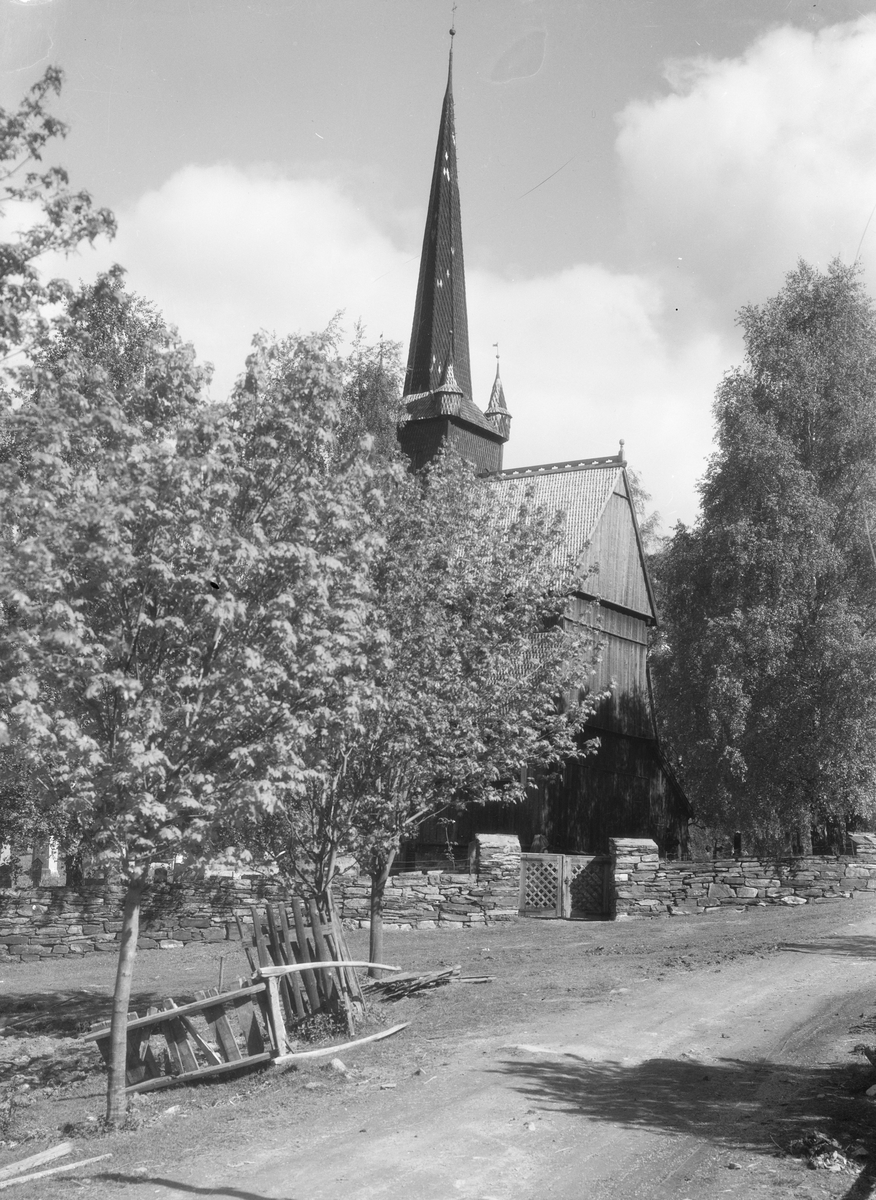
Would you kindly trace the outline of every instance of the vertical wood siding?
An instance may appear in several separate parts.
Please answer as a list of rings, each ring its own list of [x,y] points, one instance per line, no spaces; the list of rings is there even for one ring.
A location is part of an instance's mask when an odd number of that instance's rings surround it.
[[[632,511],[627,497],[615,489],[608,501],[602,517],[592,535],[589,546],[583,553],[581,560],[582,573],[589,576],[585,584],[586,589],[606,600],[647,617],[653,616],[635,529]],[[598,572],[591,574],[594,570],[598,565]]]

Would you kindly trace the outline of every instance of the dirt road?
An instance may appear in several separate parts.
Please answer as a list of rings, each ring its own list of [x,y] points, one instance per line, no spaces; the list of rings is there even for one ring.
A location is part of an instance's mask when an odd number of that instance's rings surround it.
[[[860,1018],[872,1018],[876,1001],[876,909],[870,900],[838,910],[831,931],[757,959],[744,958],[614,991],[606,997],[557,1011],[546,996],[526,1023],[496,1036],[465,1037],[441,1061],[382,1090],[359,1088],[328,1124],[292,1130],[286,1143],[229,1158],[218,1145],[210,1163],[200,1162],[197,1180],[183,1167],[176,1178],[130,1179],[125,1195],[236,1197],[240,1200],[449,1200],[526,1200],[550,1196],[559,1200],[670,1200],[772,1196],[861,1198],[871,1194],[867,1176],[812,1171],[778,1150],[813,1127],[860,1138],[874,1121],[876,1104],[862,1097],[868,1071],[849,1053],[856,1042],[876,1040]]]

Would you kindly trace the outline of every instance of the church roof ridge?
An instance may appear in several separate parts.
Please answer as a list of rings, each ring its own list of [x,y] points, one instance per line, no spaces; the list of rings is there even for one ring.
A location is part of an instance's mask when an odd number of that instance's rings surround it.
[[[520,478],[553,475],[582,470],[610,467],[625,467],[626,463],[621,450],[617,455],[596,457],[505,469],[498,473],[498,478]]]

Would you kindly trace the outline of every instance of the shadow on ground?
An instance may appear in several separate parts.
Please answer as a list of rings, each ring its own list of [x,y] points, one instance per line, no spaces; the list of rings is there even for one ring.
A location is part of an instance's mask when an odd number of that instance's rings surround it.
[[[817,954],[829,956],[854,957],[864,959],[876,959],[876,937],[868,936],[838,936],[822,938],[815,941],[802,943],[780,943],[777,948],[781,951],[787,951],[806,954]]]
[[[575,1113],[588,1120],[614,1124],[622,1127],[695,1137],[731,1153],[787,1154],[791,1142],[816,1126],[846,1146],[857,1141],[866,1146],[876,1167],[876,1139],[873,1132],[872,1111],[860,1098],[872,1079],[872,1068],[857,1062],[843,1068],[788,1065],[759,1060],[720,1059],[703,1063],[695,1059],[652,1059],[631,1066],[615,1061],[591,1061],[572,1053],[554,1058],[506,1059],[497,1068],[535,1108],[551,1112]],[[868,1165],[843,1200],[867,1196],[876,1177]]]
[[[61,990],[43,994],[6,992],[0,999],[0,1035],[46,1035],[74,1037],[98,1022],[109,1022],[112,1000],[106,988]],[[130,1008],[137,1012],[161,1003],[165,996],[157,991],[141,989],[132,994]],[[175,997],[181,1004],[194,997],[181,992]]]
[[[108,1172],[91,1178],[104,1182],[114,1182],[129,1186],[136,1185],[162,1186],[177,1192],[194,1196],[227,1197],[233,1200],[270,1200],[262,1193],[238,1188],[234,1186],[221,1184],[204,1187],[184,1183],[168,1178],[155,1176],[131,1175],[115,1172]]]

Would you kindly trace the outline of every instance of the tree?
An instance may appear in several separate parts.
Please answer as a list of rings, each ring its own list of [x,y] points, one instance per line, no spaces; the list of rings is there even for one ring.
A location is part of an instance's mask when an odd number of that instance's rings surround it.
[[[2,694],[9,734],[27,755],[41,787],[76,814],[91,846],[116,866],[127,889],[114,1005],[107,1121],[117,1125],[124,1113],[125,1029],[140,904],[152,864],[173,855],[201,865],[217,853],[217,830],[283,803],[291,806],[315,768],[304,756],[315,715],[328,706],[335,681],[356,668],[367,629],[370,564],[381,542],[372,520],[374,472],[362,456],[329,474],[315,465],[329,452],[340,413],[341,380],[319,338],[298,340],[269,389],[260,383],[276,366],[270,347],[257,341],[246,378],[225,407],[190,407],[204,377],[183,353],[148,355],[158,366],[130,394],[70,344],[56,363],[31,370],[32,399],[5,414],[6,423],[22,453],[0,464]],[[158,437],[140,414],[153,408],[151,396],[173,410],[173,435]]]
[[[39,258],[50,252],[70,253],[84,241],[93,242],[99,235],[113,236],[116,221],[107,209],[95,209],[87,191],[71,192],[67,173],[58,165],[43,171],[35,170],[49,141],[67,134],[67,126],[47,111],[49,97],[60,92],[63,76],[58,67],[49,67],[41,79],[30,89],[17,111],[0,110],[0,213],[9,220],[21,213],[27,224],[0,244],[0,368],[6,373],[18,351],[26,355],[35,338],[49,327],[44,305],[63,301],[70,293],[69,285],[59,280],[43,281],[39,269]]]
[[[775,298],[739,313],[745,339],[745,364],[729,373],[718,388],[715,405],[718,447],[700,487],[702,514],[692,529],[679,525],[655,565],[664,618],[664,641],[654,654],[654,672],[665,733],[702,818],[722,830],[745,828],[774,844],[795,828],[871,817],[876,807],[876,583],[864,526],[876,509],[876,317],[857,268],[834,262],[824,274],[801,262]]]
[[[565,627],[561,619],[567,600],[560,521],[525,504],[516,515],[502,512],[496,494],[456,457],[443,456],[425,473],[415,478],[383,459],[387,505],[382,519],[386,548],[375,562],[373,636],[362,675],[350,681],[344,695],[348,710],[324,711],[314,728],[313,775],[302,799],[288,812],[275,812],[261,828],[262,844],[290,878],[310,884],[330,909],[332,881],[340,854],[353,854],[371,877],[371,961],[382,958],[382,896],[399,846],[430,816],[490,800],[518,801],[523,797],[522,768],[545,772],[587,748],[577,737],[592,703],[578,694],[589,683],[595,647],[590,632]]]
[[[372,453],[383,459],[394,460],[400,455],[397,437],[397,425],[403,413],[403,404],[401,398],[404,373],[401,361],[401,344],[381,338],[376,344],[366,343],[364,326],[360,323],[355,328],[352,347],[341,363],[344,379],[341,420],[336,443],[336,456],[339,460],[358,451],[364,437],[370,437]]]

